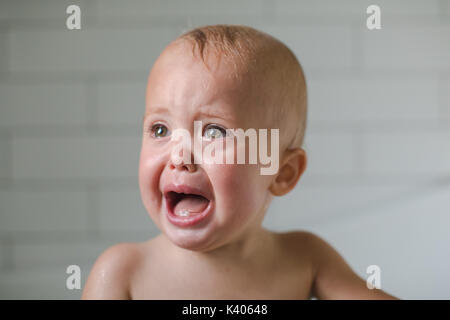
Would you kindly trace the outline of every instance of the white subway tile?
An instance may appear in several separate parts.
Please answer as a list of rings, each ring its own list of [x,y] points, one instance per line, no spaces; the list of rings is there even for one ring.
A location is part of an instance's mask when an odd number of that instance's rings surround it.
[[[441,106],[442,110],[442,114],[441,115],[445,118],[450,120],[450,79],[446,79],[448,80],[443,81],[441,94],[442,94],[441,101],[442,105]]]
[[[98,120],[100,125],[134,125],[140,128],[142,125],[142,121],[145,110],[145,94],[146,84],[144,80],[142,83],[127,83],[123,82],[117,83],[100,83],[97,94],[98,98]]]
[[[82,84],[18,84],[0,83],[0,95],[2,98],[2,115],[0,118],[0,126],[51,125],[73,125],[84,124],[87,122],[86,105],[86,93]]]
[[[9,139],[4,137],[0,137],[0,178],[6,178],[11,177],[11,156],[12,158],[11,149],[11,143]]]
[[[68,16],[66,13],[66,9],[69,5],[74,4],[80,6],[82,17],[87,13],[89,16],[89,11],[84,11],[87,7],[88,0],[77,0],[73,1],[63,0],[43,0],[39,1],[19,0],[14,1],[0,1],[0,19],[4,19],[45,20],[51,18],[60,19],[63,27],[65,27],[65,21]]]
[[[265,222],[269,226],[274,227],[278,230],[298,229],[302,229],[323,224],[332,224],[343,219],[349,220],[355,217],[359,217],[368,211],[382,203],[388,203],[393,201],[408,194],[413,187],[405,186],[373,185],[363,182],[355,184],[349,184],[344,178],[341,184],[329,185],[325,184],[317,185],[309,185],[308,182],[301,179],[298,185],[288,194],[280,198],[276,197],[273,202],[268,211]]]
[[[283,26],[271,24],[265,24],[261,25],[257,24],[256,27],[265,32],[279,39],[292,50],[299,60],[305,70],[314,69],[325,69],[348,68],[352,66],[352,33],[351,28],[343,27],[315,26]]]
[[[450,267],[450,258],[445,254],[450,238],[448,230],[449,218],[448,210],[450,203],[450,188],[446,186],[427,188],[423,185],[422,189],[412,193],[409,198],[387,204],[382,203],[366,214],[352,219],[346,219],[340,222],[333,222],[317,229],[337,248],[345,255],[352,264],[356,265],[362,276],[367,277],[365,272],[368,265],[375,264],[381,267],[381,283],[383,290],[390,288],[403,299],[443,299],[448,298],[448,288],[450,281],[448,277],[443,276]],[[422,290],[416,290],[418,285]]]
[[[9,57],[8,56],[8,35],[4,30],[0,30],[0,72],[6,72],[8,69],[8,61]]]
[[[364,1],[350,0],[345,0],[337,2],[332,0],[304,1],[306,0],[273,0],[275,12],[277,15],[300,16],[340,16],[353,16],[358,13],[364,14],[365,12]]]
[[[120,178],[137,176],[141,137],[123,137],[118,135],[109,137],[90,136],[84,137],[66,137],[18,138],[14,139],[12,144],[13,164],[13,178],[43,178],[47,179],[62,178]]]
[[[10,249],[9,250],[9,245],[2,239],[4,241],[0,241],[0,270],[3,270],[7,268],[11,263],[10,259],[11,257],[9,253]]]
[[[141,196],[138,188],[134,189],[128,190],[102,190],[99,195],[99,203],[100,226],[101,232],[115,231],[119,230],[127,232],[132,232],[137,230],[144,231],[146,230],[153,231],[157,228],[151,219],[148,213],[142,203]]]
[[[437,70],[450,67],[450,31],[450,27],[446,26],[416,26],[410,25],[385,27],[380,30],[372,31],[365,31],[363,39],[364,47],[364,53],[363,58],[365,67],[371,70],[430,70]]]
[[[95,72],[111,70],[141,70],[148,73],[153,63],[167,44],[176,38],[179,33],[175,28],[160,28],[154,27],[150,29],[130,29],[126,30],[104,29],[99,30],[87,28],[75,31],[61,30],[30,31],[26,30],[13,30],[10,36],[10,43],[9,58],[11,71],[44,71],[48,72],[77,71],[91,71]]]
[[[27,243],[15,244],[12,246],[13,252],[13,265],[15,270],[22,270],[51,269],[61,269],[64,273],[69,265],[80,265],[93,264],[103,251],[109,247],[109,244],[96,241],[90,241],[85,243],[70,243],[65,242],[57,243]],[[88,272],[88,270],[80,270],[83,272]],[[80,239],[81,242],[84,240]]]
[[[450,133],[437,131],[433,132],[411,130],[410,132],[384,132],[367,134],[364,144],[366,152],[364,155],[364,161],[366,168],[368,174],[418,174],[437,175],[441,177],[444,175],[450,175]]]
[[[44,269],[6,272],[0,273],[0,299],[6,300],[13,299],[31,299],[35,300],[50,299],[60,300],[65,299],[74,299],[78,300],[81,298],[82,290],[70,290],[66,286],[66,280],[70,275],[66,273],[66,269],[48,269]],[[85,283],[85,277],[82,272],[81,289],[82,289]],[[88,267],[84,267],[83,269],[88,269]]]
[[[401,15],[428,15],[437,16],[439,13],[439,0],[424,1],[418,0],[379,0],[375,2],[368,0],[343,0],[339,1],[329,0],[318,0],[314,1],[300,0],[275,0],[275,11],[278,15],[301,16],[317,16],[322,17],[326,16],[333,17],[352,17],[366,19],[367,15],[366,10],[369,5],[375,4],[380,7],[382,16]]]
[[[10,191],[1,190],[0,193],[0,209],[1,217],[0,232],[5,233],[13,233],[17,231],[49,232],[53,231],[76,230],[83,230],[87,228],[88,222],[87,194],[85,192],[65,191],[57,191],[53,192],[45,191],[20,191],[16,190]]]
[[[159,16],[169,16],[167,17],[180,16],[211,15],[261,15],[263,10],[264,0],[249,0],[245,1],[233,0],[224,1],[216,0],[190,0],[192,1],[176,0],[169,1],[161,0],[134,0],[128,1],[126,6],[119,0],[98,0],[98,10],[100,19],[112,17],[123,19],[131,18],[137,16],[146,16],[150,17]]]
[[[331,121],[335,122],[342,121],[371,121],[394,120],[398,121],[419,120],[437,120],[439,116],[438,93],[438,84],[436,79],[422,78],[390,77],[386,76],[373,78],[369,77],[355,77],[335,79],[331,78],[314,79],[309,81],[309,121]]]
[[[352,174],[357,172],[354,139],[351,133],[342,133],[328,132],[320,133],[307,133],[305,137],[305,149],[307,153],[308,159],[306,174],[311,175],[323,175]]]

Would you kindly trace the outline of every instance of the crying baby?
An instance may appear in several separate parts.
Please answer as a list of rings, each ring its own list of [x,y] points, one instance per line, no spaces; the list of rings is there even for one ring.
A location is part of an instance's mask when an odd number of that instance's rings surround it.
[[[197,28],[183,34],[168,45],[156,60],[148,78],[139,171],[139,186],[144,207],[161,233],[143,243],[121,243],[108,248],[95,262],[83,291],[82,299],[311,299],[391,299],[395,298],[378,289],[369,289],[364,281],[353,271],[336,250],[320,237],[307,231],[273,232],[261,226],[272,198],[287,194],[295,187],[306,168],[306,152],[302,149],[306,123],[307,98],[305,77],[297,58],[289,48],[276,38],[250,27],[238,25],[211,25]]]

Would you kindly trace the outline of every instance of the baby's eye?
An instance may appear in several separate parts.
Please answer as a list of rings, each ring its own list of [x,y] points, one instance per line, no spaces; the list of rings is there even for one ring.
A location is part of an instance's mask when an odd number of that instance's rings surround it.
[[[164,137],[167,135],[168,135],[169,130],[168,129],[165,125],[161,124],[154,124],[151,128],[151,132],[154,137],[159,138]]]
[[[205,127],[204,134],[205,138],[210,139],[216,139],[225,137],[226,135],[227,134],[225,129],[219,126],[215,125],[208,125]]]

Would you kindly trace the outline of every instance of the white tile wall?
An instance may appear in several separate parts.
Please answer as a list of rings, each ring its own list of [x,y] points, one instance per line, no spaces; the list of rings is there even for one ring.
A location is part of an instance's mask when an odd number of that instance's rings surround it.
[[[98,121],[100,125],[124,125],[141,126],[145,108],[145,102],[142,98],[145,94],[146,81],[138,83],[126,83],[122,82],[111,83],[101,82],[98,86],[97,97],[98,95]]]
[[[406,76],[397,77],[363,76],[356,76],[344,77],[338,80],[334,78],[326,78],[309,80],[309,100],[311,105],[316,107],[310,109],[309,119],[314,122],[324,121],[333,122],[337,121],[359,123],[373,123],[381,121],[399,121],[404,122],[410,120],[439,120],[438,81],[435,77],[423,77],[419,79]]]
[[[445,119],[450,120],[450,79],[447,79],[442,81],[442,92],[441,105],[442,115]]]
[[[14,139],[12,147],[13,175],[16,179],[31,178],[69,179],[92,178],[103,178],[112,177],[116,178],[137,177],[137,168],[140,144],[139,136],[130,137],[112,136],[92,136],[81,137],[31,137]]]
[[[28,84],[6,83],[0,83],[0,91],[2,111],[2,115],[0,118],[0,126],[27,126],[70,125],[82,125],[87,123],[86,89],[82,83],[74,84],[46,84],[34,83]]]
[[[59,268],[55,269],[50,267],[45,269],[32,269],[28,271],[14,272],[7,271],[0,274],[0,299],[6,300],[13,299],[36,299],[40,300],[45,299],[54,299],[58,300],[69,299],[80,299],[81,295],[81,290],[68,290],[66,287],[66,281],[68,274],[66,274],[66,268]],[[87,266],[80,266],[81,270],[86,270],[92,266],[89,265]],[[88,276],[82,272],[82,284]]]
[[[33,20],[59,19],[65,22],[65,14],[67,6],[73,4],[78,5],[82,8],[87,6],[90,1],[86,0],[44,0],[38,1],[18,0],[13,2],[9,1],[2,1],[0,4],[0,20],[24,20],[29,19]]]
[[[0,233],[5,234],[10,233],[14,236],[14,232],[23,231],[43,232],[56,231],[79,230],[86,230],[88,219],[88,205],[87,194],[84,190],[79,192],[61,191],[50,192],[48,191],[38,191],[0,190],[0,208],[1,216]]]
[[[307,168],[308,174],[325,175],[336,175],[357,173],[358,171],[356,152],[353,135],[350,133],[334,133],[331,135],[328,133],[320,133],[314,132],[308,134],[305,138],[305,148],[307,152],[308,159]]]
[[[8,63],[9,59],[8,54],[8,43],[9,39],[8,34],[4,28],[0,29],[0,72],[6,72],[8,69]]]
[[[293,25],[283,26],[263,23],[262,25],[257,24],[256,27],[278,38],[287,44],[295,53],[306,71],[313,69],[324,69],[349,68],[353,66],[352,55],[352,32],[351,28],[343,26],[311,26]]]
[[[308,182],[301,180],[300,184],[287,195],[281,198],[275,198],[267,214],[264,222],[267,227],[274,227],[280,230],[285,230],[288,225],[291,230],[300,229],[306,229],[324,224],[332,224],[344,220],[348,221],[365,214],[381,203],[389,203],[408,196],[414,187],[406,185],[375,185],[368,183],[362,183],[350,184],[343,179],[341,183],[333,185],[308,185]]]
[[[125,16],[129,17],[142,16],[148,17],[173,16],[208,15],[232,15],[236,14],[255,15],[262,15],[264,7],[264,0],[250,0],[246,1],[232,0],[227,1],[213,0],[190,0],[192,1],[176,0],[169,1],[161,0],[133,0],[128,2],[127,6],[123,6],[120,0],[99,0],[97,5],[100,19],[109,18],[113,17],[118,18]]]
[[[435,16],[439,16],[439,0],[426,1],[416,0],[411,1],[407,0],[379,0],[375,2],[367,0],[343,0],[339,1],[327,0],[321,0],[312,2],[305,0],[282,0],[278,1],[274,1],[277,14],[284,16],[288,15],[297,16],[304,16],[327,17],[329,18],[335,16],[342,17],[360,17],[365,20],[365,11],[368,6],[372,4],[378,5],[382,11],[382,15],[408,15]]]
[[[10,61],[10,70],[14,72],[25,71],[67,72],[74,71],[141,70],[148,70],[164,47],[179,34],[175,28],[157,27],[145,30],[124,30],[92,29],[88,26],[84,29],[73,31],[64,30],[65,26],[55,30],[18,30],[11,34],[9,55]]]
[[[365,147],[367,151],[365,155],[366,170],[371,174],[404,175],[414,175],[418,174],[427,175],[432,175],[450,177],[450,132],[434,131],[436,132],[422,131],[414,131],[412,132],[388,132],[368,134],[365,143]]]
[[[370,214],[339,222],[328,223],[314,229],[337,247],[340,252],[344,255],[358,274],[363,278],[367,277],[366,270],[367,266],[373,264],[379,265],[381,269],[381,284],[383,289],[405,299],[449,299],[450,295],[447,289],[450,283],[450,279],[446,276],[446,272],[450,267],[450,262],[447,258],[447,245],[450,239],[446,223],[448,216],[450,204],[450,189],[448,185],[445,187],[423,188],[411,193],[410,197],[406,200],[383,203],[377,208],[372,209]]]
[[[363,40],[365,55],[364,57],[365,67],[371,70],[402,70],[437,71],[450,68],[450,41],[446,41],[450,36],[450,26],[446,25],[414,25],[412,22],[411,25],[394,26],[387,28],[383,28],[377,32],[365,31]]]
[[[0,156],[0,179],[3,178],[7,178],[11,176],[11,151],[10,144],[11,144],[9,139],[5,137],[1,137],[0,140],[0,151],[1,149]]]
[[[143,205],[140,197],[140,193],[138,187],[134,188],[114,190],[102,189],[99,195],[99,222],[100,232],[105,232],[118,230],[141,231],[154,233],[157,229]]]
[[[159,233],[141,203],[137,180],[142,115],[145,107],[144,94],[148,71],[163,48],[184,30],[198,25],[220,23],[240,23],[253,26],[280,38],[296,53],[306,72],[309,90],[309,122],[305,145],[308,152],[308,169],[298,186],[287,196],[275,199],[263,224],[274,230],[306,229],[323,233],[363,277],[365,265],[374,263],[382,266],[384,288],[396,295],[412,298],[448,298],[448,257],[442,257],[448,238],[445,227],[449,224],[447,194],[441,192],[450,172],[450,0],[378,0],[382,13],[382,31],[367,31],[365,8],[373,1],[347,0],[338,1],[328,0],[173,1],[115,0],[71,1],[0,1],[0,298],[78,299],[82,292],[65,289],[65,268],[69,264],[80,264],[84,282],[98,254],[112,244],[125,241],[142,241]],[[82,31],[67,31],[65,25],[67,4],[79,4],[82,11]]]

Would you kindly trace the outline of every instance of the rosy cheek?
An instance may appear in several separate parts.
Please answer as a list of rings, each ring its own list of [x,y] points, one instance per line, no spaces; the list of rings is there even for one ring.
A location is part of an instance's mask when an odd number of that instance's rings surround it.
[[[143,146],[141,150],[139,168],[139,182],[142,194],[144,201],[151,201],[153,206],[160,200],[158,195],[159,191],[158,184],[159,186],[159,179],[158,174],[161,170],[160,168],[162,164],[161,154],[155,151],[148,147]]]
[[[215,165],[210,167],[208,172],[216,194],[218,203],[223,210],[228,214],[235,214],[238,219],[242,218],[246,214],[252,211],[251,209],[255,203],[255,192],[252,175],[253,175],[252,171],[245,165]]]

